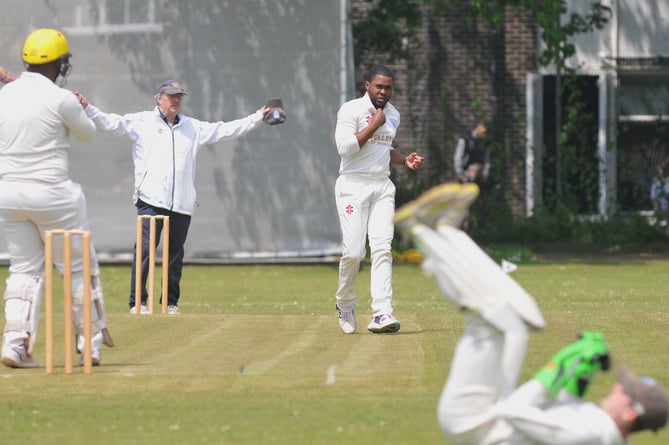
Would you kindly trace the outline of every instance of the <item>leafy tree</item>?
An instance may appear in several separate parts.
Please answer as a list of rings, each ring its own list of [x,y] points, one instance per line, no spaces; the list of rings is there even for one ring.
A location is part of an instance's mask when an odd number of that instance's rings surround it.
[[[545,48],[539,59],[539,63],[544,66],[553,64],[563,72],[574,72],[567,65],[567,60],[575,54],[575,46],[568,40],[576,34],[592,32],[596,29],[602,29],[608,22],[612,9],[598,1],[592,1],[590,12],[584,15],[572,13],[567,16],[568,21],[564,22],[563,17],[568,11],[566,0],[469,0],[469,8],[473,17],[480,16],[484,18],[492,28],[499,29],[504,25],[505,9],[510,6],[524,8],[531,12],[534,19],[542,31],[541,35]],[[421,0],[425,5],[433,5],[438,10],[456,3],[460,3],[464,0]]]
[[[414,0],[352,0],[353,7],[351,15],[353,32],[354,48],[354,60],[356,67],[361,65],[363,57],[371,55],[382,58],[384,63],[413,60],[414,52],[418,45],[415,33],[422,23],[422,14],[419,2]]]

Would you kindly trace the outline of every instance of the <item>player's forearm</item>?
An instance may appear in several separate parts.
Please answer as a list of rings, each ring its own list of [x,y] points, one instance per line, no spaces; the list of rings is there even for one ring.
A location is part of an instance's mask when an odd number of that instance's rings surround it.
[[[94,122],[98,130],[115,134],[119,136],[127,136],[130,131],[126,122],[121,115],[110,113],[105,113],[100,110],[91,104],[89,104],[85,111],[86,115]]]
[[[77,99],[73,96],[67,96],[61,103],[59,106],[59,110],[67,127],[72,135],[77,139],[84,142],[89,142],[93,140],[96,130],[95,124],[89,119],[82,109]]]
[[[519,387],[497,406],[498,415],[505,420],[517,431],[538,443],[550,445],[599,443],[595,424],[590,428],[566,422],[562,416],[553,414],[550,409],[546,409],[546,403],[548,399],[548,392],[539,381],[532,379]],[[565,404],[571,399],[569,394],[563,393],[560,400]],[[584,413],[584,423],[588,422],[587,415]]]
[[[369,125],[362,130],[355,134],[356,139],[359,147],[362,149],[367,142],[373,137],[375,132],[378,130],[379,126]]]
[[[465,143],[463,139],[459,139],[455,150],[453,159],[454,167],[457,176],[464,174],[464,166],[462,160],[464,153]]]
[[[249,116],[231,121],[225,122],[221,121],[212,124],[202,123],[202,131],[200,137],[200,144],[210,144],[225,140],[229,140],[237,138],[261,126],[263,121],[263,115],[259,110]]]
[[[383,123],[380,121],[370,123],[360,130],[358,122],[360,116],[340,110],[337,117],[337,122],[335,130],[335,141],[340,156],[344,158],[352,155],[363,149],[365,145],[371,139]]]
[[[406,159],[406,157],[402,154],[394,149],[390,149],[390,160],[391,164],[400,165],[405,165]]]

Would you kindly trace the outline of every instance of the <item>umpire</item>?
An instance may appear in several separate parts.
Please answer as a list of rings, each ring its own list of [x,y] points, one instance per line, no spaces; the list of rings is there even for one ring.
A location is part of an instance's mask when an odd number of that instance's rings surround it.
[[[89,103],[83,95],[77,94],[87,115],[94,121],[98,130],[128,138],[132,141],[135,179],[133,199],[138,215],[165,215],[170,217],[169,250],[168,315],[179,315],[180,283],[183,266],[184,248],[192,216],[196,207],[195,175],[196,171],[196,158],[202,146],[236,138],[248,133],[262,125],[265,115],[271,110],[270,106],[264,106],[246,117],[227,122],[205,122],[179,113],[186,91],[182,83],[176,80],[165,80],[158,85],[155,97],[157,104],[155,109],[122,115],[104,112]],[[148,276],[148,255],[142,255],[142,292],[140,313],[147,314],[149,309],[144,305],[147,299],[146,281]],[[135,314],[135,285],[136,255],[133,255],[129,303],[130,313]],[[144,220],[142,252],[149,252],[149,222]],[[162,233],[163,221],[159,219],[156,223],[156,245]]]

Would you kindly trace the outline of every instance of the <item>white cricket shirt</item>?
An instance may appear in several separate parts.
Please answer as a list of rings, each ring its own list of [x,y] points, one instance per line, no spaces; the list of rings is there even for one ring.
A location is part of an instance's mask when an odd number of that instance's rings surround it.
[[[93,139],[96,131],[94,123],[86,116],[80,103],[72,91],[59,87],[46,77],[40,74],[31,72],[23,72],[19,78],[0,89],[0,179],[15,181],[24,181],[61,182],[69,178],[68,155],[70,133],[78,139],[88,143]]]
[[[363,147],[359,147],[357,139],[355,135],[369,125],[376,110],[367,92],[363,97],[344,103],[340,108],[337,115],[337,122],[335,130],[335,142],[341,159],[339,173],[341,175],[357,175],[371,179],[381,179],[388,178],[390,174],[390,151],[400,123],[400,112],[388,101],[383,109],[386,119],[385,124],[379,128]]]

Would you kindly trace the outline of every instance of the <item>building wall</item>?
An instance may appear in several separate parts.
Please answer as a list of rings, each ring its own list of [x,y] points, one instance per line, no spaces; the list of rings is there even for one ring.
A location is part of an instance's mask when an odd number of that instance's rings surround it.
[[[571,41],[576,47],[576,53],[569,62],[569,66],[582,72],[596,72],[601,70],[603,66],[612,64],[616,58],[642,58],[669,57],[669,2],[653,0],[600,0],[603,5],[607,6],[612,10],[608,23],[600,30],[596,30],[591,33],[574,36]],[[570,12],[586,14],[590,11],[590,2],[584,2],[580,0],[567,0],[567,7]],[[552,67],[548,67],[547,71],[553,71]]]
[[[198,154],[198,204],[186,246],[186,257],[243,257],[306,256],[339,253],[341,238],[334,202],[334,187],[339,161],[334,143],[334,123],[341,92],[340,74],[341,32],[340,3],[331,1],[263,0],[228,1],[120,0],[102,2],[95,0],[3,0],[0,18],[0,63],[18,74],[21,70],[21,46],[29,32],[40,27],[59,27],[68,38],[74,67],[66,88],[83,92],[91,102],[107,112],[126,113],[154,108],[156,86],[164,79],[177,78],[185,83],[188,93],[182,109],[187,114],[206,121],[229,121],[253,113],[272,97],[282,97],[288,116],[286,123],[275,127],[264,126],[241,138],[204,147]],[[135,210],[132,203],[133,175],[130,140],[99,134],[91,145],[73,142],[70,158],[70,171],[86,192],[94,240],[99,251],[117,256],[130,255],[135,238]],[[0,254],[6,250],[4,240],[0,238]]]
[[[599,126],[591,129],[600,136],[598,150],[592,157],[599,160],[599,190],[594,191],[604,198],[599,207],[599,213],[649,211],[652,206],[649,195],[651,179],[657,175],[656,167],[669,157],[669,146],[666,136],[669,132],[669,16],[669,3],[652,0],[600,0],[611,12],[608,22],[599,30],[574,36],[570,40],[577,52],[566,63],[580,76],[597,76],[601,87],[606,81],[608,94],[600,94]],[[577,0],[567,0],[568,11],[584,15],[590,12],[590,3]],[[555,74],[554,66],[539,67],[539,73],[546,75]]]

